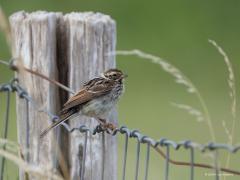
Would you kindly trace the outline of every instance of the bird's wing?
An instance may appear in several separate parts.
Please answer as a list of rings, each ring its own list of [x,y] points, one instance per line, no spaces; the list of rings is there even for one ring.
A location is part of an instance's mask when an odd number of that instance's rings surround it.
[[[83,89],[82,89],[68,100],[64,105],[62,112],[74,107],[77,106],[81,105],[93,99],[94,98],[99,97],[106,94],[110,91],[111,91],[114,86],[114,84],[115,82],[111,80],[107,80],[102,78],[95,78],[84,85]]]

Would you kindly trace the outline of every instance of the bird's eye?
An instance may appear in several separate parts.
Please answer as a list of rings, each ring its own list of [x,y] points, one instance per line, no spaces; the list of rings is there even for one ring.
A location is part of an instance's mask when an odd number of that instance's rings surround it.
[[[113,74],[114,77],[116,77],[116,74]]]

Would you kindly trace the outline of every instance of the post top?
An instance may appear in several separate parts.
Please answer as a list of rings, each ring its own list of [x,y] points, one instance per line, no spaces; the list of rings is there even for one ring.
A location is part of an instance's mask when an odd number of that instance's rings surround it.
[[[60,12],[51,12],[39,10],[39,11],[30,12],[20,11],[17,12],[12,14],[10,17],[11,21],[14,20],[28,19],[29,20],[44,20],[50,17],[62,17],[62,15],[65,20],[78,21],[82,21],[86,22],[86,21],[107,23],[107,22],[114,23],[116,22],[108,15],[102,14],[104,13],[88,11],[89,12],[73,12],[65,14],[64,14]]]

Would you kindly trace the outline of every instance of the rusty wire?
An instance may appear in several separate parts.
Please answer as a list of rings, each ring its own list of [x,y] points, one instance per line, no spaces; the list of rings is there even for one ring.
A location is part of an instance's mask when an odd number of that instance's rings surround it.
[[[230,153],[235,153],[239,152],[240,146],[233,146],[225,144],[212,143],[204,144],[200,144],[189,140],[185,141],[176,142],[165,138],[159,140],[155,140],[149,137],[144,135],[136,130],[130,130],[125,126],[121,126],[113,131],[111,135],[114,136],[118,134],[122,134],[125,135],[125,141],[123,158],[122,175],[122,180],[126,180],[126,175],[127,159],[129,138],[137,139],[136,148],[136,155],[135,176],[135,180],[139,180],[139,166],[141,153],[140,150],[140,145],[145,144],[147,149],[145,157],[145,164],[144,179],[147,180],[148,178],[149,165],[150,155],[150,148],[156,150],[165,160],[164,180],[169,180],[170,169],[169,165],[172,164],[186,166],[190,167],[190,172],[189,179],[194,180],[194,168],[197,167],[202,168],[213,169],[215,173],[215,179],[218,180],[219,178],[219,174],[221,171],[230,173],[236,175],[240,175],[239,171],[232,170],[224,168],[218,167],[219,154],[218,151],[220,150],[224,150]],[[17,79],[13,79],[11,82],[4,84],[0,84],[0,92],[4,92],[7,93],[6,111],[5,120],[5,124],[8,123],[10,106],[10,96],[11,92],[16,92],[19,97],[24,99],[33,106],[34,106],[36,110],[40,111],[33,99],[29,97],[27,92],[20,86]],[[89,134],[95,135],[96,133],[100,133],[104,131],[100,126],[96,127],[95,129],[91,129],[83,125],[71,129],[67,123],[60,124],[70,133],[74,131],[78,131],[84,134],[84,141],[83,158],[81,172],[81,179],[83,179],[85,170],[85,164],[88,138]],[[194,162],[195,152],[196,150],[200,150],[202,152],[209,151],[214,152],[214,166],[204,164],[196,163]],[[170,159],[170,149],[178,150],[182,148],[189,150],[190,162],[181,162]],[[42,110],[41,110],[48,114],[51,121],[55,121],[59,119],[58,117],[47,110]],[[1,165],[0,177],[3,177],[5,161],[2,158]],[[162,148],[166,149],[165,154],[162,149]],[[8,137],[4,133],[4,138]],[[7,132],[7,124],[5,127]]]

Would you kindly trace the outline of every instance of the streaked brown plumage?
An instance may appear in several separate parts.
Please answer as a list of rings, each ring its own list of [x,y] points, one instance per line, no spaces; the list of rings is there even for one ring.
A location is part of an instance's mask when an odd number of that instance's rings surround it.
[[[80,112],[84,115],[98,119],[104,119],[106,115],[117,102],[124,90],[123,80],[126,76],[120,70],[116,69],[111,69],[103,73],[103,77],[98,77],[91,80],[85,83],[80,91],[73,96],[64,104],[63,108],[60,112],[60,120],[56,122],[51,125],[39,135],[42,137],[46,134],[52,129],[56,127],[63,122],[76,115]]]

